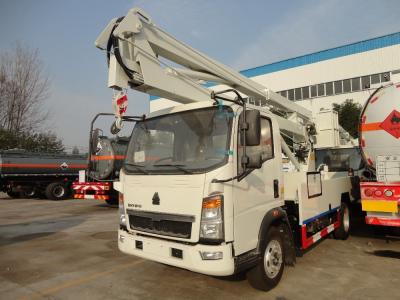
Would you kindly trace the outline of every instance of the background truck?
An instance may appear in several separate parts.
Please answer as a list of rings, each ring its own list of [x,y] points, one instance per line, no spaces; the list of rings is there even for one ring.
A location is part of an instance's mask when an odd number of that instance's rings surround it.
[[[307,109],[287,99],[179,41],[155,25],[149,16],[140,9],[131,9],[126,16],[111,21],[96,40],[96,47],[107,51],[109,66],[108,86],[114,89],[114,102],[119,103],[128,87],[183,104],[153,112],[135,124],[119,179],[113,187],[120,192],[120,227],[118,233],[118,247],[125,253],[210,275],[223,276],[246,271],[250,284],[259,289],[268,290],[277,285],[281,278],[285,264],[294,265],[297,254],[332,232],[337,239],[347,239],[350,229],[351,180],[345,172],[329,172],[329,167],[317,168],[315,161],[315,149],[320,148],[337,148],[350,141],[340,128],[336,112],[331,110],[321,111],[315,116]],[[294,167],[282,170],[282,152]],[[201,85],[205,80],[222,85],[209,89]],[[118,117],[113,129],[120,128],[121,121]]]
[[[76,199],[91,199],[104,200],[108,204],[118,204],[118,193],[113,187],[113,182],[119,178],[119,173],[125,158],[125,154],[129,141],[129,136],[119,136],[109,137],[104,135],[103,131],[98,128],[93,128],[96,121],[99,117],[111,116],[114,117],[113,113],[100,113],[95,116],[91,122],[89,138],[89,151],[87,168],[81,171],[81,175],[77,181],[73,182],[72,187],[74,193],[73,197]],[[134,121],[134,117],[125,116],[124,121]]]
[[[368,168],[366,175],[368,179],[361,182],[362,210],[366,212],[365,220],[367,224],[400,227],[400,216],[399,212],[400,198],[400,90],[400,84],[389,84],[378,89],[369,97],[361,113],[359,131],[359,141],[363,156]]]
[[[9,150],[0,152],[0,190],[6,193],[13,198],[22,196],[29,197],[40,197],[44,196],[49,199],[56,200],[66,199],[71,194],[71,185],[78,177],[79,170],[86,166],[86,156],[82,155],[52,154],[26,152],[22,150]]]

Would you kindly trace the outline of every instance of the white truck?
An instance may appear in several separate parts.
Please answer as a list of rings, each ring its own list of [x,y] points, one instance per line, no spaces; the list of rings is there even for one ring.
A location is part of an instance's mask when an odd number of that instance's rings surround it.
[[[363,157],[370,171],[369,180],[364,180],[361,184],[362,210],[366,212],[366,224],[372,225],[400,227],[400,214],[399,210],[400,202],[400,104],[400,84],[394,84],[392,83],[378,89],[371,95],[364,106],[360,119],[359,134],[360,147],[362,151]]]
[[[135,124],[119,181],[113,184],[120,194],[120,227],[118,233],[118,247],[124,253],[209,275],[224,276],[246,271],[250,283],[258,289],[269,290],[278,284],[286,264],[293,265],[297,254],[333,231],[335,238],[346,239],[349,234],[349,203],[352,199],[350,178],[346,175],[338,176],[324,165],[315,166],[315,147],[340,147],[340,130],[335,112],[325,111],[313,118],[311,112],[179,41],[155,25],[147,14],[139,9],[131,9],[125,17],[112,20],[96,40],[96,47],[107,51],[109,64],[108,86],[115,90],[114,102],[129,88],[182,103],[180,105],[153,112]],[[212,90],[198,84],[205,81],[226,85],[227,89]],[[294,171],[282,172],[282,152],[294,167]],[[113,129],[122,127],[118,119]],[[248,105],[249,96],[256,105]]]

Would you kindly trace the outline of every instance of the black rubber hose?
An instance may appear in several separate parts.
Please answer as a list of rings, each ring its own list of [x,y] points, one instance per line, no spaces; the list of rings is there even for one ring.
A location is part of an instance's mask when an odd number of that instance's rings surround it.
[[[115,29],[124,18],[125,17],[120,17],[115,24],[110,34],[110,36],[107,45],[107,62],[109,66],[111,51],[112,49],[117,61],[124,71],[128,77],[128,78],[133,79],[133,75],[132,74],[136,72],[132,70],[127,67],[124,63],[121,56],[119,49],[119,42],[118,38],[113,35],[113,33]]]

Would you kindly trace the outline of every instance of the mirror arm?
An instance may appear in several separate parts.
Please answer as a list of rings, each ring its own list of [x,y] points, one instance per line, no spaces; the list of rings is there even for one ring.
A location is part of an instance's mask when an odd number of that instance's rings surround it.
[[[242,138],[243,144],[243,152],[241,162],[243,170],[242,174],[246,173],[247,169],[246,164],[242,164],[243,161],[248,159],[246,151],[246,136],[245,131],[248,130],[248,126],[246,118],[246,102],[237,90],[233,89],[225,89],[227,90],[218,91],[220,92],[211,91],[211,99],[216,100],[215,105],[219,105],[218,99],[220,99],[231,102],[235,103],[242,106],[243,108],[243,115],[242,122],[240,125],[240,134]],[[227,93],[229,92],[233,92],[232,93],[236,94],[236,99],[232,100],[218,95]],[[228,180],[232,180],[237,178],[241,175],[240,174]]]
[[[226,179],[214,179],[210,182],[213,183],[224,183],[238,179],[238,181],[240,181],[249,174],[251,173],[252,169],[244,171],[242,173],[230,178]]]

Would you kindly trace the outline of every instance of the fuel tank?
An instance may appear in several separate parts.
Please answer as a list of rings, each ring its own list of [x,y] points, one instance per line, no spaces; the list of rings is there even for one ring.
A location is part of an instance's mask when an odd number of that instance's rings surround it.
[[[376,169],[377,159],[386,156],[400,156],[400,84],[391,84],[379,89],[369,97],[365,105],[361,114],[359,128],[359,141],[364,160],[371,168]]]
[[[41,153],[27,152],[23,150],[8,150],[4,151],[0,151],[0,172],[1,176],[23,175],[38,174],[55,174],[53,175],[62,174],[77,174],[80,169],[86,168],[87,164],[87,159],[85,155],[52,154],[46,153]]]

